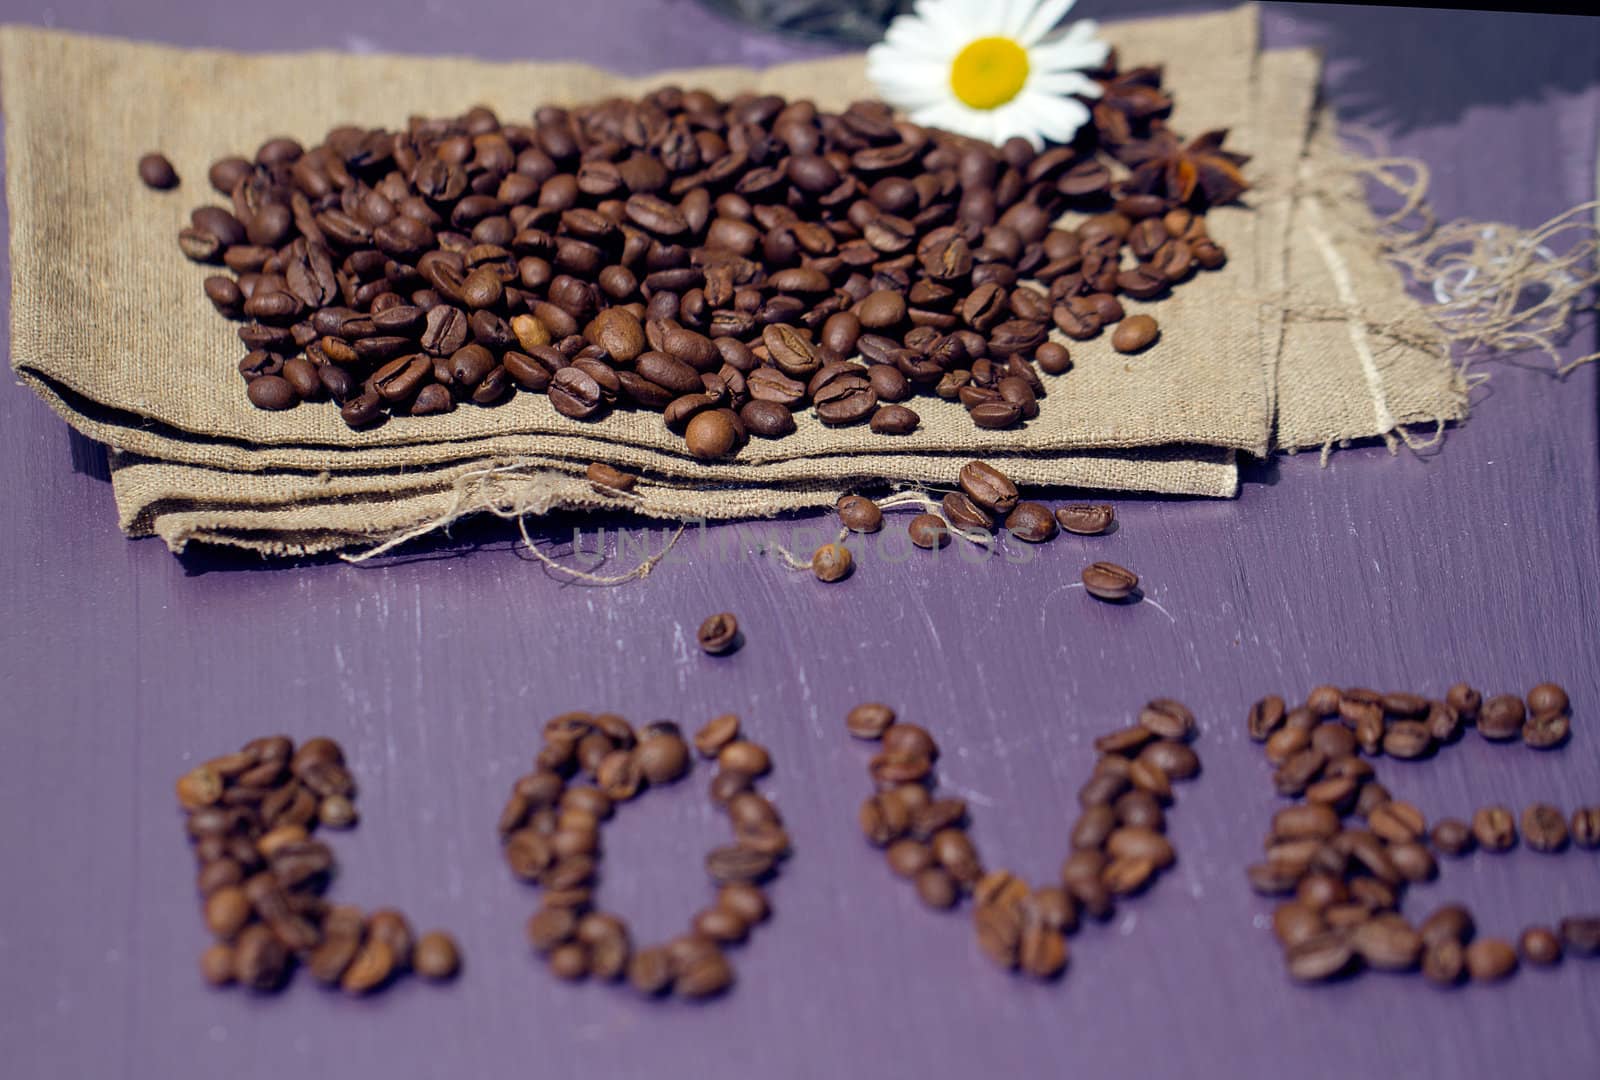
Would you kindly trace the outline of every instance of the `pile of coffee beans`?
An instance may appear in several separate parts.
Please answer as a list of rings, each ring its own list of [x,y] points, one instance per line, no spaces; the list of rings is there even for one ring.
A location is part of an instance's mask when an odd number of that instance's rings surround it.
[[[1246,719],[1250,738],[1263,743],[1278,794],[1298,800],[1275,813],[1266,839],[1266,859],[1248,869],[1250,885],[1261,895],[1289,897],[1274,911],[1273,926],[1292,978],[1319,982],[1358,970],[1419,971],[1436,985],[1451,986],[1463,980],[1494,981],[1512,974],[1521,959],[1538,966],[1557,962],[1564,951],[1586,956],[1600,954],[1600,914],[1564,918],[1556,928],[1528,926],[1515,945],[1503,938],[1475,938],[1474,918],[1463,906],[1446,903],[1416,927],[1398,910],[1407,885],[1435,877],[1437,853],[1460,857],[1476,846],[1488,851],[1506,851],[1516,844],[1518,819],[1501,805],[1479,808],[1470,824],[1454,819],[1440,820],[1430,831],[1422,810],[1389,794],[1368,758],[1418,759],[1457,739],[1470,724],[1486,739],[1502,741],[1520,736],[1530,746],[1544,750],[1565,740],[1571,728],[1567,693],[1550,682],[1534,688],[1525,698],[1505,694],[1487,699],[1463,682],[1437,700],[1408,692],[1380,693],[1367,689],[1318,686],[1294,709],[1275,694],[1256,702]],[[1534,803],[1521,816],[1523,838],[1534,850],[1556,852],[1571,840],[1583,847],[1600,846],[1600,807],[1582,808],[1568,821],[1556,807]]]
[[[997,147],[898,120],[883,103],[860,101],[838,114],[771,95],[742,94],[724,102],[704,91],[665,87],[641,99],[537,109],[530,123],[506,123],[484,106],[450,118],[412,118],[400,132],[340,125],[309,149],[285,136],[212,164],[208,180],[229,204],[198,207],[177,240],[188,257],[229,270],[205,280],[205,293],[221,314],[239,321],[249,401],[272,411],[331,397],[350,426],[502,402],[519,389],[544,394],[563,416],[590,420],[619,407],[652,410],[702,459],[733,456],[751,435],[775,439],[794,431],[793,411],[809,404],[825,425],[865,424],[886,437],[914,431],[920,418],[904,403],[920,392],[962,402],[979,428],[1008,428],[1037,416],[1044,389],[1034,364],[1055,375],[1072,366],[1067,347],[1045,340],[1052,325],[1071,340],[1089,339],[1114,323],[1113,348],[1137,353],[1159,338],[1153,317],[1125,317],[1119,294],[1150,301],[1227,257],[1206,232],[1204,210],[1235,198],[1246,186],[1220,132],[1185,143],[1166,126],[1173,105],[1155,68],[1118,71],[1113,57],[1098,74],[1103,90],[1093,121],[1072,144],[1037,152],[1020,137]],[[177,181],[148,158],[139,172],[154,187]],[[1087,215],[1073,227],[1056,224],[1065,210]],[[1107,161],[1132,171],[1117,179]]]
[[[217,940],[201,956],[201,974],[211,985],[239,984],[261,992],[281,988],[298,962],[318,981],[357,994],[378,990],[409,969],[429,979],[449,979],[459,967],[458,947],[449,935],[435,931],[416,938],[402,913],[388,908],[365,913],[358,907],[330,904],[321,896],[336,866],[330,847],[310,835],[320,825],[345,829],[355,824],[354,783],[339,745],[329,738],[311,738],[297,748],[287,736],[254,739],[237,752],[210,760],[184,774],[176,783],[177,798],[187,814],[187,830],[199,867],[197,882],[207,926]]]
[[[559,979],[575,981],[591,976],[608,982],[625,978],[641,994],[699,999],[716,995],[729,988],[735,975],[724,949],[740,943],[770,912],[762,886],[790,851],[789,838],[776,807],[752,787],[772,767],[767,750],[741,736],[737,716],[716,717],[694,736],[694,749],[718,764],[709,794],[733,824],[734,841],[708,853],[704,866],[718,889],[714,902],[692,918],[689,932],[659,946],[635,947],[625,920],[594,907],[594,891],[600,856],[599,830],[616,805],[633,799],[651,786],[674,783],[689,772],[693,756],[676,723],[661,720],[636,731],[619,715],[574,712],[548,720],[533,771],[518,779],[498,821],[504,856],[513,874],[542,888],[542,907],[528,922],[529,941]]]
[[[965,894],[973,897],[975,930],[980,948],[997,966],[1046,980],[1062,974],[1068,961],[1067,937],[1077,930],[1081,916],[1103,920],[1111,916],[1117,899],[1141,892],[1176,861],[1175,849],[1165,835],[1165,809],[1173,800],[1173,783],[1197,776],[1201,763],[1189,743],[1196,731],[1193,714],[1178,701],[1157,698],[1142,709],[1135,724],[1099,737],[1094,743],[1099,756],[1089,781],[1078,792],[1082,812],[1069,833],[1071,852],[1062,866],[1060,882],[1033,888],[1007,870],[987,870],[966,830],[967,806],[963,799],[936,796],[932,789],[939,748],[930,734],[919,726],[899,721],[890,706],[870,702],[854,707],[845,718],[850,735],[881,744],[868,769],[877,791],[860,806],[859,823],[866,840],[883,850],[892,873],[911,881],[924,904],[936,909],[954,908]]]

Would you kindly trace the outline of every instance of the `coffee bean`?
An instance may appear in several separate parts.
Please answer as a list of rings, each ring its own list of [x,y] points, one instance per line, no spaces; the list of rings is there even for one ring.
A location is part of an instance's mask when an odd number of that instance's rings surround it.
[[[1534,926],[1526,928],[1519,937],[1518,950],[1523,960],[1536,966],[1550,966],[1559,962],[1562,955],[1562,946],[1561,941],[1554,931],[1542,926]]]
[[[923,513],[912,518],[908,525],[908,533],[913,544],[920,548],[932,550],[945,546],[949,539],[949,531],[944,521],[935,514]]]
[[[454,977],[460,966],[458,947],[451,936],[441,931],[432,931],[422,935],[418,940],[413,951],[412,966],[419,975],[430,980],[443,981]]]
[[[179,176],[171,163],[163,154],[152,152],[141,157],[138,163],[138,172],[141,180],[147,187],[157,190],[168,190],[179,185]]]
[[[1566,691],[1557,684],[1546,682],[1536,686],[1528,692],[1526,700],[1528,711],[1534,715],[1566,712],[1571,705]]]
[[[915,887],[919,897],[926,906],[937,910],[949,909],[956,903],[959,897],[958,887],[949,873],[937,866],[931,865],[916,873],[914,880]]]
[[[863,496],[850,495],[842,497],[835,506],[843,525],[854,532],[867,533],[877,532],[881,528],[883,519],[882,513],[875,502]]]
[[[1137,575],[1124,568],[1112,563],[1101,561],[1093,563],[1084,569],[1081,576],[1085,589],[1098,599],[1109,601],[1122,601],[1131,596],[1138,587],[1139,579]]]
[[[1498,938],[1482,938],[1474,941],[1466,947],[1465,956],[1466,968],[1473,981],[1481,982],[1496,981],[1509,976],[1517,967],[1517,953],[1510,943]]]
[[[1282,726],[1285,716],[1285,704],[1282,698],[1275,695],[1269,695],[1256,702],[1251,708],[1247,721],[1248,732],[1251,739],[1258,742],[1265,741]]]
[[[1289,975],[1299,981],[1319,981],[1336,977],[1348,967],[1354,955],[1354,951],[1346,935],[1335,932],[1327,932],[1302,940],[1287,950],[1286,958]]]
[[[981,461],[972,461],[963,466],[958,476],[958,483],[964,493],[981,507],[995,514],[1007,514],[1017,506],[1018,494],[1015,485],[999,470]]]
[[[994,527],[994,519],[962,492],[950,492],[943,497],[942,506],[946,518],[956,527],[969,530],[992,531]]]
[[[738,738],[740,725],[739,718],[733,714],[724,714],[714,718],[701,728],[694,736],[694,746],[701,755],[708,758],[716,757],[723,749]]]
[[[1514,846],[1517,838],[1515,820],[1510,811],[1499,805],[1481,808],[1473,814],[1472,831],[1477,844],[1488,852],[1503,852]]]
[[[1565,951],[1577,956],[1588,957],[1600,955],[1600,916],[1589,915],[1564,918],[1560,921],[1558,929]]]
[[[1061,528],[1069,532],[1080,535],[1097,535],[1107,532],[1115,522],[1115,511],[1112,506],[1103,504],[1080,504],[1066,504],[1056,509],[1055,517]]]
[[[1127,317],[1119,323],[1111,338],[1113,348],[1120,353],[1135,353],[1146,348],[1156,340],[1159,332],[1156,321],[1150,315],[1138,314]]]
[[[1460,982],[1466,970],[1465,948],[1460,942],[1452,940],[1425,949],[1422,959],[1422,974],[1431,982],[1442,987],[1454,986]]]
[[[731,612],[723,612],[709,617],[701,624],[697,633],[697,642],[702,650],[711,655],[724,655],[738,647],[741,637],[739,625],[736,617]]]
[[[1522,725],[1521,733],[1524,743],[1532,748],[1541,750],[1554,748],[1564,744],[1570,733],[1570,719],[1564,711],[1545,711],[1532,714]]]
[[[1564,815],[1556,807],[1542,803],[1533,803],[1526,808],[1521,817],[1521,831],[1529,849],[1540,852],[1557,852],[1565,848],[1568,840],[1568,830]]]
[[[713,460],[730,455],[736,448],[738,440],[737,430],[724,412],[717,410],[697,413],[690,421],[685,431],[685,440],[691,454],[702,460]]]
[[[1399,720],[1389,726],[1382,738],[1382,748],[1388,755],[1404,760],[1416,759],[1425,755],[1431,751],[1433,742],[1432,736],[1427,727],[1417,721]]]
[[[1369,967],[1377,970],[1398,971],[1408,970],[1416,966],[1422,950],[1422,937],[1397,915],[1375,917],[1357,926],[1350,936],[1350,943],[1353,949]]]
[[[864,703],[851,709],[846,718],[846,728],[852,736],[863,739],[873,740],[881,738],[895,721],[895,712],[887,706],[876,703]]]
[[[1368,827],[1380,837],[1392,843],[1402,843],[1415,841],[1425,832],[1426,824],[1423,814],[1414,805],[1398,800],[1391,800],[1374,810],[1368,817]]]
[[[612,494],[631,491],[637,482],[637,477],[602,463],[596,462],[589,465],[586,471],[586,478],[595,489],[603,494]]]
[[[1033,502],[1020,502],[1008,516],[1006,522],[1007,529],[1017,538],[1034,543],[1048,541],[1058,533],[1056,520],[1044,505]]]
[[[1445,855],[1460,856],[1469,853],[1475,845],[1475,837],[1472,829],[1468,824],[1457,819],[1444,819],[1435,824],[1430,837],[1435,848]]]
[[[1525,709],[1521,699],[1512,695],[1499,695],[1484,702],[1477,721],[1479,733],[1489,740],[1502,741],[1514,738],[1520,733],[1525,717]]]
[[[820,581],[832,583],[841,580],[850,574],[853,566],[853,558],[844,544],[830,543],[820,547],[814,552],[811,562],[812,572]]]
[[[1580,848],[1589,849],[1600,847],[1600,806],[1591,806],[1577,809],[1573,812],[1570,823],[1570,832],[1573,843]]]

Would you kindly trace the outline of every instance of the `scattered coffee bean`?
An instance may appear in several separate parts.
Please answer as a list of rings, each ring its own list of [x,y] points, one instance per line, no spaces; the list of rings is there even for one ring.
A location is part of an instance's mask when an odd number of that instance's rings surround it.
[[[1568,832],[1565,818],[1559,809],[1548,804],[1536,803],[1525,808],[1521,818],[1521,830],[1528,847],[1537,852],[1557,852],[1565,848],[1568,840]]]
[[[138,164],[138,172],[141,180],[147,187],[157,190],[168,190],[179,185],[179,177],[171,162],[163,154],[152,152],[141,157]]]
[[[431,931],[421,936],[414,947],[412,955],[412,967],[421,976],[431,980],[440,981],[452,978],[459,971],[459,951],[453,937],[441,931]]]
[[[1573,812],[1570,823],[1570,832],[1573,843],[1579,848],[1590,849],[1600,847],[1600,806],[1591,806],[1577,809]]]
[[[1021,540],[1031,543],[1041,543],[1053,539],[1057,533],[1057,521],[1048,508],[1038,502],[1018,502],[1006,519],[1006,527],[1011,534]]]
[[[958,482],[961,489],[971,500],[988,511],[998,514],[1008,514],[1017,504],[1019,496],[1015,485],[999,470],[981,461],[972,461],[963,466],[958,475]]]
[[[1475,846],[1475,835],[1468,824],[1457,819],[1444,819],[1435,824],[1430,837],[1434,847],[1444,855],[1459,856],[1469,853]]]
[[[1535,966],[1550,966],[1559,962],[1562,956],[1562,946],[1561,941],[1554,931],[1542,926],[1535,926],[1526,928],[1519,937],[1518,950],[1523,960]]]
[[[596,462],[588,466],[586,476],[591,485],[602,494],[629,493],[638,481],[637,476],[616,469],[608,465]]]
[[[908,533],[912,543],[919,548],[932,550],[945,546],[949,540],[949,531],[943,519],[933,514],[925,513],[916,515],[908,524]]]
[[[1138,576],[1125,568],[1109,562],[1100,561],[1092,564],[1084,569],[1081,576],[1085,588],[1090,594],[1098,599],[1115,602],[1125,600],[1133,594],[1139,583]]]
[[[1135,314],[1124,319],[1113,333],[1111,339],[1113,348],[1120,353],[1134,353],[1145,349],[1155,341],[1159,333],[1156,321],[1150,316],[1143,314]]]
[[[701,624],[697,633],[697,642],[703,651],[711,655],[724,655],[736,649],[740,645],[742,638],[737,618],[731,613],[723,612],[709,617]]]
[[[1478,731],[1484,738],[1501,742],[1519,736],[1525,717],[1525,709],[1521,699],[1512,695],[1499,695],[1484,702],[1477,721]]]
[[[1473,981],[1482,982],[1497,981],[1510,975],[1517,967],[1517,953],[1510,943],[1498,938],[1483,938],[1474,941],[1466,947],[1465,958],[1467,971]]]
[[[874,740],[881,738],[884,734],[895,722],[895,712],[887,706],[879,703],[864,703],[851,709],[846,718],[846,727],[851,735],[861,739]]]
[[[849,575],[853,566],[853,557],[844,545],[837,543],[829,543],[818,548],[813,555],[811,566],[813,574],[821,581],[830,583],[839,581]]]
[[[1472,831],[1478,845],[1488,852],[1503,852],[1515,846],[1517,837],[1515,819],[1509,810],[1500,806],[1482,807],[1474,813],[1472,820]]]
[[[836,507],[842,524],[852,531],[862,533],[875,533],[882,527],[883,515],[876,503],[863,496],[852,495],[841,498]]]
[[[1113,506],[1102,504],[1069,504],[1056,508],[1055,517],[1062,530],[1079,535],[1099,535],[1109,530],[1116,521],[1115,512]]]

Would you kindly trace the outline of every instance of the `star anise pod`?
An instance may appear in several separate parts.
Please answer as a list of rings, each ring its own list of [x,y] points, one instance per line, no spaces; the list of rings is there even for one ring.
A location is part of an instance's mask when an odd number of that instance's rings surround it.
[[[1185,144],[1175,132],[1158,125],[1147,139],[1132,142],[1121,148],[1117,158],[1133,170],[1125,185],[1127,193],[1163,195],[1172,206],[1186,206],[1199,210],[1233,201],[1249,187],[1239,167],[1249,161],[1249,156],[1222,149],[1228,129],[1206,132]]]

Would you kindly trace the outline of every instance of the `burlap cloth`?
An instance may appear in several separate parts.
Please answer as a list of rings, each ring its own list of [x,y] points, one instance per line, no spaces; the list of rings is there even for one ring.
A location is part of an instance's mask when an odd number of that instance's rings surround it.
[[[351,432],[326,405],[270,415],[251,408],[232,367],[241,349],[230,325],[205,304],[199,284],[207,272],[178,253],[174,235],[203,193],[208,162],[276,133],[314,141],[334,122],[400,126],[409,113],[448,113],[486,102],[508,117],[525,117],[537,103],[585,101],[673,82],[727,94],[754,87],[837,107],[871,94],[859,55],[752,71],[719,67],[628,80],[577,64],[515,64],[316,53],[264,56],[174,49],[19,27],[0,28],[0,85],[6,116],[13,280],[13,369],[78,430],[111,446],[119,517],[131,534],[160,533],[174,549],[199,538],[283,554],[349,545],[439,517],[490,463],[520,462],[526,490],[514,500],[536,510],[597,505],[575,473],[601,459],[644,474],[633,510],[660,517],[746,517],[832,502],[843,489],[869,482],[947,483],[962,460],[982,455],[1026,483],[1228,497],[1237,490],[1236,452],[1264,455],[1274,442],[1289,448],[1388,432],[1399,422],[1460,416],[1452,368],[1428,348],[1366,339],[1327,312],[1391,303],[1407,321],[1418,313],[1377,256],[1364,203],[1319,189],[1312,212],[1302,182],[1319,62],[1310,52],[1257,53],[1257,12],[1250,5],[1230,12],[1106,25],[1126,64],[1163,63],[1185,132],[1231,127],[1230,143],[1254,155],[1247,206],[1214,210],[1208,224],[1231,255],[1224,271],[1200,275],[1155,307],[1164,335],[1156,347],[1131,359],[1112,352],[1107,338],[1072,344],[1074,371],[1050,378],[1040,417],[1019,431],[977,430],[957,404],[919,398],[923,423],[913,436],[886,440],[861,428],[827,429],[805,412],[794,437],[753,441],[733,464],[695,463],[654,414],[619,412],[595,424],[561,418],[542,394]],[[176,193],[156,195],[136,184],[132,163],[148,148],[162,147],[187,181]],[[497,499],[518,474],[502,470],[494,478]],[[260,85],[295,88],[269,101]]]

